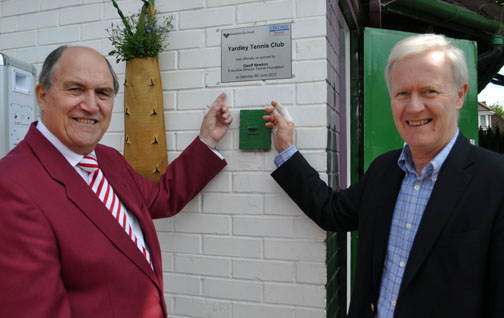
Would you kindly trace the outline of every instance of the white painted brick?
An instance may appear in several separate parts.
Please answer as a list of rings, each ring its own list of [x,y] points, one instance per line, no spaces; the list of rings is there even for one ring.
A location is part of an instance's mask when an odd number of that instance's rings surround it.
[[[154,223],[157,232],[173,232],[174,230],[174,218],[172,217],[168,218],[164,218],[156,219],[155,218]]]
[[[200,235],[179,234],[175,233],[167,232],[158,232],[158,237],[162,251],[170,252],[191,253],[198,254],[196,253],[201,253],[202,247],[201,249],[202,240]]]
[[[217,8],[197,10],[191,11],[181,12],[179,19],[179,25],[180,29],[186,29],[201,28],[215,26],[229,25],[233,23],[234,17],[234,8],[230,7],[225,7],[221,8]]]
[[[292,38],[294,39],[324,36],[326,35],[326,16],[321,16],[313,18],[305,19],[296,19],[292,26]]]
[[[137,14],[141,11],[142,3],[134,0],[127,0],[118,2],[119,7],[125,16],[128,16],[133,14]],[[117,9],[113,6],[111,1],[107,1],[106,5],[104,6],[103,13],[103,20],[119,19],[120,18],[118,14]],[[54,1],[52,0],[45,0],[48,1]],[[63,0],[56,0],[59,1],[65,1]],[[74,1],[76,0],[71,0]]]
[[[175,104],[176,96],[175,92],[172,91],[170,92],[163,91],[163,95],[164,109],[167,110],[175,110]]]
[[[13,16],[11,17],[1,17],[0,22],[0,33],[6,33],[13,32],[18,30],[18,26],[19,16]],[[1,15],[1,10],[0,12],[0,17]],[[3,44],[2,47],[3,49]]]
[[[39,0],[24,0],[21,6],[20,0],[8,0],[6,1],[2,1],[0,4],[1,11],[0,9],[2,20],[4,16],[5,17],[15,15],[20,15],[32,12],[37,12],[39,8]]]
[[[217,176],[213,178],[211,182],[204,188],[204,192],[231,192],[232,186],[232,177],[231,173],[224,172],[220,172]],[[205,201],[205,197],[207,194],[204,195],[204,199]]]
[[[116,133],[107,133],[101,138],[100,143],[111,147],[117,150],[122,153],[124,149],[123,146],[123,135],[121,132],[120,134]]]
[[[121,113],[112,113],[110,124],[108,130],[108,132],[123,132],[124,130],[124,115]]]
[[[113,113],[118,113],[123,114],[124,110],[124,94],[119,94],[115,96],[114,101]]]
[[[211,48],[209,49],[199,49],[195,50],[181,51],[179,55],[179,68],[182,69],[207,68],[210,67],[220,67],[221,63],[220,54],[220,48]]]
[[[186,70],[184,71],[174,71],[164,72],[160,75],[162,76],[163,89],[175,90],[180,89],[200,88],[203,87],[203,78],[204,74],[203,70]]]
[[[169,32],[168,43],[169,41],[168,50],[175,50],[195,48],[200,48],[204,46],[204,42],[205,32],[201,30],[183,30],[181,31],[178,30]]]
[[[171,315],[169,316],[172,317],[174,313],[174,297],[175,296],[164,293],[164,298],[166,305],[167,309],[167,313]]]
[[[283,104],[292,104],[294,95],[294,89],[291,85],[287,86],[276,86],[246,87],[248,88],[237,88],[235,91],[235,106],[238,107],[251,107],[251,106],[263,108],[266,106],[270,106],[271,101],[274,100]]]
[[[58,47],[58,45],[52,45],[50,46],[39,46],[35,47],[23,48],[17,50],[17,58],[28,63],[43,63],[48,54]],[[37,74],[41,74],[38,71]]]
[[[264,304],[238,303],[233,303],[233,313],[232,317],[235,318],[292,318],[293,312],[293,308],[276,306],[272,306]]]
[[[262,214],[263,210],[264,200],[262,195],[246,194],[236,194],[232,193],[224,194],[211,194],[209,193],[204,195],[203,210],[209,213],[232,214]]]
[[[193,295],[202,295],[202,279],[198,277],[168,273],[164,272],[163,275],[163,280],[164,288],[165,292],[171,292],[180,294]]]
[[[325,16],[326,12],[326,0],[296,0],[296,8],[297,16],[300,17],[317,16],[321,15]]]
[[[265,214],[286,215],[305,215],[292,199],[288,197],[285,193],[281,194],[267,194],[265,198],[264,211]]]
[[[19,16],[19,30],[25,30],[40,29],[50,27],[54,27],[58,25],[58,11],[50,11],[48,12],[44,12],[31,14],[27,14]]]
[[[82,31],[82,40],[100,39],[107,38],[108,40],[108,34],[106,30],[106,29],[110,29],[111,25],[111,23],[107,21],[103,22],[102,21],[98,22],[92,23],[87,23],[83,26]]]
[[[325,127],[327,124],[327,108],[324,104],[323,106],[307,106],[295,107],[289,108],[289,112],[293,118],[295,123],[297,127],[308,126]]]
[[[321,81],[319,82],[305,83],[297,85],[297,95],[296,102],[299,104],[306,104],[323,103],[327,103],[327,87],[326,82]]]
[[[193,9],[197,9],[204,8],[204,0],[177,0],[173,1],[159,1],[155,3],[156,5],[156,9],[160,12],[173,12],[186,10]]]
[[[220,6],[236,4],[241,4],[249,2],[257,2],[257,0],[207,0],[207,6],[209,7]]]
[[[296,307],[295,310],[294,317],[297,318],[326,318],[326,312],[323,308],[319,309],[312,309]]]
[[[181,212],[201,212],[201,200],[202,202],[201,196],[202,195],[198,194],[183,208]]]
[[[296,146],[301,149],[325,149],[327,146],[327,128],[322,127],[320,128],[298,128],[297,131]]]
[[[328,167],[327,166],[327,153],[323,152],[316,152],[314,153],[303,151],[303,155],[308,162],[315,170],[320,171],[326,171]]]
[[[262,237],[262,236],[273,237],[294,237],[294,219],[286,217],[265,217],[263,216],[259,217],[251,216],[239,217],[237,216],[233,218],[233,235],[257,236]]]
[[[36,44],[36,31],[28,31],[24,32],[19,32],[4,34],[0,34],[0,39],[1,47],[3,51],[7,49],[19,48],[33,46]]]
[[[175,112],[169,111],[165,113],[165,126],[168,131],[173,130],[195,130],[199,131],[205,113],[202,111],[180,112]]]
[[[64,9],[60,10],[60,25],[76,24],[80,23],[87,22],[99,21],[101,18],[103,9],[103,5],[99,4],[93,5],[81,6]]]
[[[172,253],[161,252],[162,260],[162,265],[163,271],[173,272],[174,270],[174,257]]]
[[[221,29],[219,28],[211,28],[206,30],[206,45],[207,47],[218,46],[220,51],[221,39]]]
[[[178,232],[199,233],[208,234],[231,234],[231,218],[227,216],[207,215],[203,215],[196,213],[180,213],[175,218],[175,230]]]
[[[223,237],[205,236],[203,239],[203,253],[207,255],[224,256],[244,257],[255,258],[260,258],[262,255],[262,240],[258,239],[227,237]]]
[[[38,41],[39,45],[43,45],[59,43],[65,43],[79,41],[80,37],[81,27],[78,25],[74,26],[70,26],[55,28],[39,30],[38,33]]]
[[[167,148],[169,152],[174,150],[176,146],[176,144],[175,137],[176,139],[175,133],[166,133],[166,136]]]
[[[298,262],[296,268],[296,280],[297,282],[313,284],[325,285],[327,280],[327,274],[326,267],[325,263],[312,263]]]
[[[264,287],[264,296],[265,302],[271,303],[304,306],[317,307],[324,308],[326,304],[325,303],[326,289],[322,286],[312,286],[292,284],[288,284],[266,283]]]
[[[181,110],[200,109],[208,109],[219,95],[224,91],[227,95],[226,99],[224,102],[229,108],[232,104],[233,99],[232,90],[228,89],[224,90],[220,89],[211,89],[209,90],[194,90],[182,91],[177,94],[177,109]]]
[[[286,282],[293,282],[296,276],[296,267],[294,263],[290,262],[279,262],[255,260],[233,260],[233,277],[261,281]]]
[[[41,10],[43,11],[51,9],[55,9],[60,8],[73,6],[82,4],[82,1],[80,0],[38,0],[41,2],[40,5]]]
[[[182,151],[189,146],[190,143],[192,143],[199,133],[199,131],[192,131],[190,132],[176,132],[176,150]]]
[[[293,62],[292,71],[295,76],[295,80],[298,82],[314,81],[321,80],[326,80],[327,76],[327,61],[322,61],[311,61]]]
[[[263,173],[256,172],[252,173],[233,173],[233,190],[236,192],[244,192],[267,193],[278,193],[283,191],[269,175],[269,173]]]
[[[176,69],[177,57],[177,53],[173,51],[166,51],[159,54],[159,60],[158,58],[159,63],[160,71],[165,71],[174,70]]]
[[[91,48],[99,52],[103,55],[104,53],[109,51],[103,51],[102,40],[91,40],[89,41],[78,41],[74,43],[72,43],[69,45],[83,46]]]
[[[295,49],[295,60],[313,60],[327,58],[327,54],[326,39],[321,37],[320,38],[306,39],[300,40],[296,40],[294,45]]]
[[[287,260],[314,261],[325,261],[326,253],[325,242],[320,242],[304,240],[272,239],[266,239],[264,243],[265,249],[264,254],[266,259]]]
[[[231,303],[223,301],[219,301],[196,297],[186,297],[176,296],[175,299],[175,313],[193,318],[229,318],[231,314],[232,307]]]
[[[247,281],[243,281],[223,279],[204,278],[203,295],[211,297],[218,298],[253,301],[261,301],[263,296],[263,288],[261,283]]]
[[[317,224],[307,217],[302,216],[295,219],[294,222],[294,230],[296,238],[305,239],[324,240],[327,236],[325,231],[320,228]]]
[[[175,255],[175,271],[178,273],[195,274],[199,275],[225,277],[231,277],[231,260],[224,258],[220,258],[204,256],[184,255]]]
[[[262,152],[252,151],[246,151],[248,152],[240,151],[231,151],[226,154],[226,159],[228,162],[228,170],[233,171],[264,171],[264,156]]]
[[[274,1],[262,2],[251,4],[247,4],[238,6],[237,13],[237,23],[246,23],[263,21],[272,20],[289,19],[294,17],[294,4],[292,0],[286,0],[282,1]]]

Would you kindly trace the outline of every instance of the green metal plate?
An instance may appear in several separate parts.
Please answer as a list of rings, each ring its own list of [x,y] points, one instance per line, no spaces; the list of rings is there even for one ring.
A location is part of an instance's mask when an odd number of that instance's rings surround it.
[[[248,149],[267,150],[271,149],[271,129],[264,126],[266,122],[262,119],[263,115],[269,115],[264,110],[261,109],[257,110],[240,110],[239,149]]]

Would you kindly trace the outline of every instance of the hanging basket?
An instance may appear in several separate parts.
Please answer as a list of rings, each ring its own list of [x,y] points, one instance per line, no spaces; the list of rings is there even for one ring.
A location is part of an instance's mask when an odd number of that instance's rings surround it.
[[[155,182],[159,182],[159,177],[164,173],[168,165],[162,89],[161,77],[157,58],[153,57],[146,58],[134,58],[127,61],[126,66],[124,104],[125,139],[124,154],[126,159],[138,173]]]

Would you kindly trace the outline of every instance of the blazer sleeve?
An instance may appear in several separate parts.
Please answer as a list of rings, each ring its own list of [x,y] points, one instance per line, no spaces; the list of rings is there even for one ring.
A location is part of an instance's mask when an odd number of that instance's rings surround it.
[[[226,161],[220,158],[196,137],[190,145],[174,160],[169,164],[165,173],[160,179],[159,183],[154,183],[138,174],[128,165],[131,174],[133,175],[146,204],[153,219],[172,216],[176,214],[204,188],[226,165]]]
[[[70,307],[60,274],[61,268],[59,258],[58,244],[50,225],[48,221],[37,206],[31,199],[22,186],[3,176],[0,180],[0,243],[0,317],[53,317],[58,318],[71,317]]]
[[[320,177],[318,172],[312,168],[302,155],[297,151],[293,156],[271,174],[274,179],[291,198],[303,211],[309,217],[318,225],[323,229],[327,231],[349,231],[356,230],[358,226],[358,212],[360,208],[361,199],[366,176],[358,183],[345,190],[335,191],[328,186]]]

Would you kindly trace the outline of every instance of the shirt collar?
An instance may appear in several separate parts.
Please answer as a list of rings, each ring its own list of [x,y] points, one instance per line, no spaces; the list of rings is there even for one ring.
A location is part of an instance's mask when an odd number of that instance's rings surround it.
[[[456,132],[452,138],[449,142],[422,170],[422,178],[429,177],[429,176],[435,180],[443,164],[454,145],[457,138],[459,134],[459,129],[457,128]],[[407,173],[414,174],[418,176],[416,172],[409,145],[405,143],[397,163],[399,167]]]
[[[69,163],[74,168],[82,159],[85,156],[74,152],[65,145],[51,132],[46,127],[41,120],[39,120],[36,127],[45,138],[58,150]],[[89,154],[96,158],[95,151],[94,151]]]

